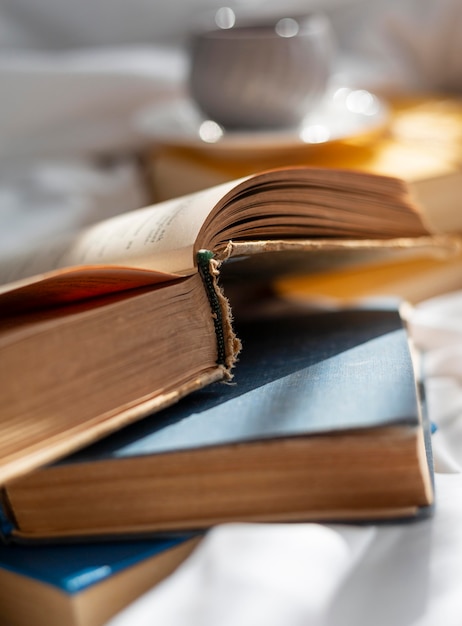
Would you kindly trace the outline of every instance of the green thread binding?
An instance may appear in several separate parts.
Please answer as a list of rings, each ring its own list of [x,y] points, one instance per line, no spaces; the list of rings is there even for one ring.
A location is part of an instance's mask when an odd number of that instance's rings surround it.
[[[202,249],[197,252],[197,261],[199,272],[203,281],[211,308],[212,312],[217,340],[217,364],[226,366],[226,346],[223,328],[223,319],[221,305],[216,291],[215,280],[210,271],[210,261],[215,257],[212,251]]]

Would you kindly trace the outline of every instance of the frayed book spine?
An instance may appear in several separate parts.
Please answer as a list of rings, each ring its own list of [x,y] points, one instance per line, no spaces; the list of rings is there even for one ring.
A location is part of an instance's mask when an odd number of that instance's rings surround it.
[[[223,367],[225,371],[225,379],[232,379],[231,371],[241,347],[241,343],[233,331],[231,310],[228,301],[224,295],[218,283],[219,271],[220,262],[215,259],[213,253],[208,250],[199,250],[197,254],[197,261],[198,269],[204,284],[212,312],[217,342],[217,364]]]

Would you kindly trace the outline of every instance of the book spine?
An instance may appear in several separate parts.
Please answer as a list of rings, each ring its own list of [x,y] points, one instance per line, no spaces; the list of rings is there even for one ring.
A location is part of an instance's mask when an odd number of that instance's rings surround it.
[[[199,250],[196,256],[198,268],[208,297],[213,317],[217,342],[217,364],[223,367],[226,380],[232,377],[231,371],[236,361],[239,352],[241,348],[241,344],[239,340],[236,336],[232,327],[232,315],[228,300],[223,293],[218,281],[219,277],[219,268],[221,263],[215,259],[213,252],[206,250]]]

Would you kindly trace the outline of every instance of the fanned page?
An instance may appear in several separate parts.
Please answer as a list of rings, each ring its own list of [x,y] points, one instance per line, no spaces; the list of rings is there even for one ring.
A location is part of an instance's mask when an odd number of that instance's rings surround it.
[[[23,258],[0,264],[0,297],[5,304],[13,297],[21,299],[39,297],[59,301],[65,291],[68,298],[77,299],[124,289],[175,280],[196,272],[195,257],[199,248],[212,249],[222,259],[239,252],[239,243],[244,243],[243,254],[262,251],[275,241],[287,241],[289,246],[299,242],[317,241],[315,247],[339,242],[354,248],[356,242],[389,240],[397,237],[404,248],[412,240],[428,237],[428,232],[404,182],[395,178],[349,171],[301,167],[275,170],[227,183],[193,194],[127,213],[94,225],[71,239],[52,242],[28,253]]]
[[[67,291],[68,297],[75,300],[90,296],[107,294],[113,291],[170,281],[195,272],[193,247],[198,233],[206,217],[221,197],[237,184],[233,182],[187,196],[120,215],[96,224],[72,237],[59,238],[39,246],[18,257],[0,263],[0,296],[2,303],[12,300],[12,291],[25,298],[45,297],[50,301],[59,299],[61,294]]]
[[[344,170],[299,167],[287,169],[272,170],[243,181],[219,201],[204,223],[196,241],[196,247],[208,247],[215,250],[227,245],[229,240],[259,241],[280,239],[377,240],[424,237],[430,234],[405,182],[397,178]]]

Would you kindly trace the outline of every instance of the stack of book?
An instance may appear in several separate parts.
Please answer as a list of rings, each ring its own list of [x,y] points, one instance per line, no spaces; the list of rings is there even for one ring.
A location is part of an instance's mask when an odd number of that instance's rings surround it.
[[[6,544],[0,552],[0,617],[12,624],[40,623],[99,625],[146,588],[160,580],[187,556],[210,526],[227,521],[365,521],[415,519],[429,514],[433,505],[431,447],[422,388],[399,307],[392,305],[314,312],[266,301],[263,315],[256,303],[276,274],[295,269],[317,273],[331,267],[360,266],[374,259],[460,253],[460,237],[430,232],[405,181],[392,177],[328,168],[285,168],[265,172],[114,218],[91,227],[73,239],[51,244],[2,266],[0,346],[0,436],[1,528]]]

